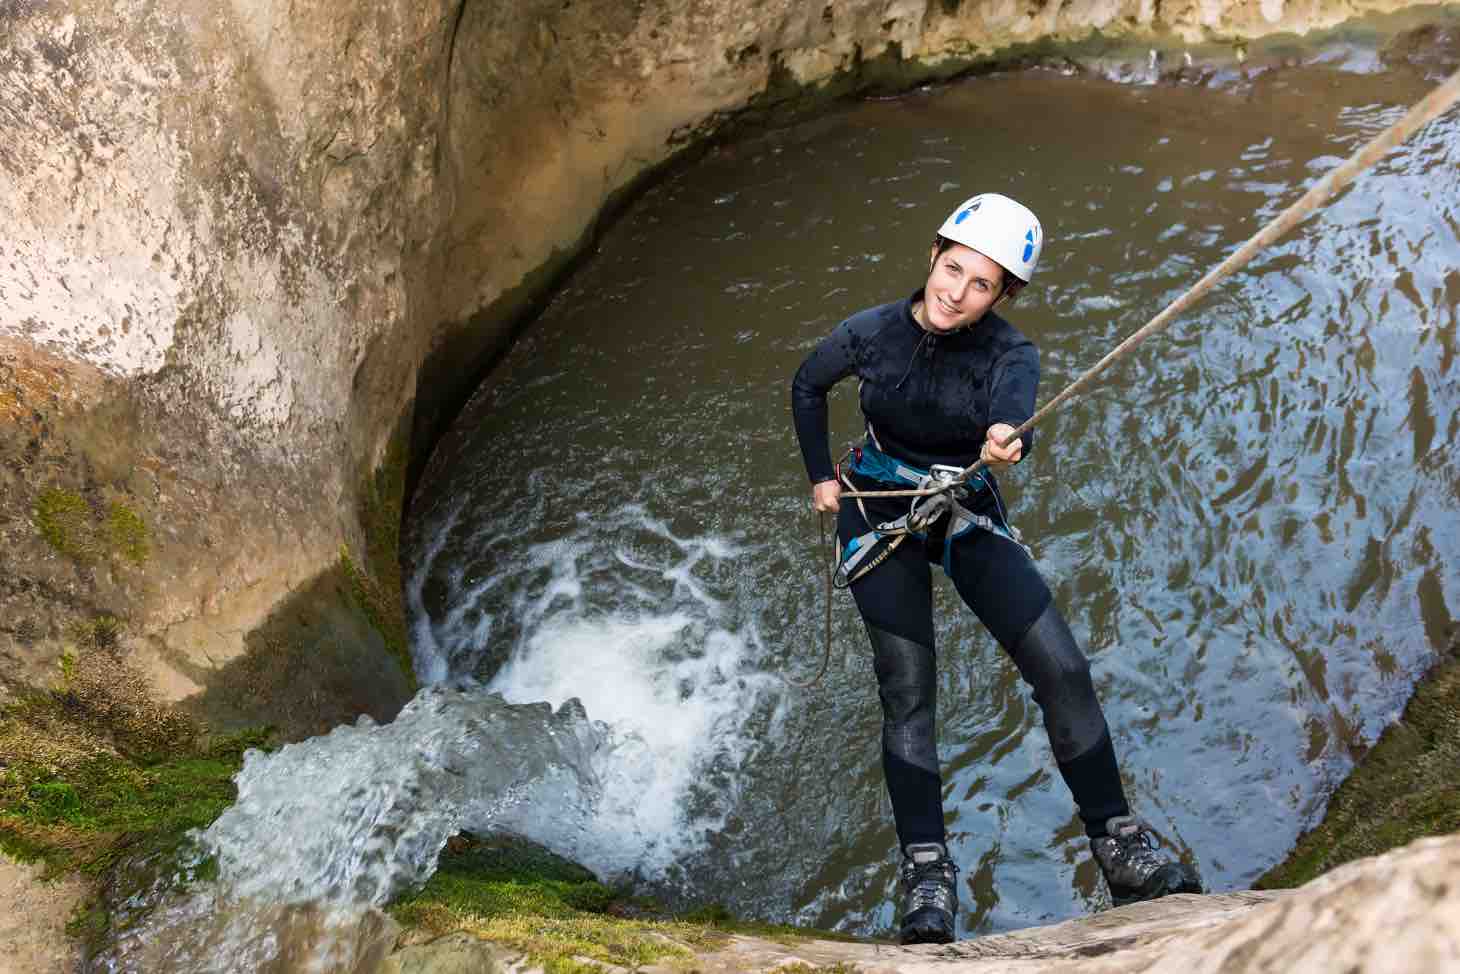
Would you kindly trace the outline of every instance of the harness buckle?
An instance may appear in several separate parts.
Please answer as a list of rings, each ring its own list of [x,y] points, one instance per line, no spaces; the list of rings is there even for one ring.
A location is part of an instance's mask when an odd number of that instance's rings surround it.
[[[935,464],[929,470],[928,475],[931,485],[939,485],[953,482],[959,479],[963,473],[963,468],[955,465]]]

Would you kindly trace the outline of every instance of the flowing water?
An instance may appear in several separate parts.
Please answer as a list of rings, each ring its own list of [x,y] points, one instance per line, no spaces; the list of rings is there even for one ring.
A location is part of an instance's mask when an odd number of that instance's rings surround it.
[[[1435,79],[1346,50],[1343,65],[1312,64],[1214,84],[1122,85],[1043,72],[1010,74],[843,108],[813,122],[727,147],[648,193],[611,232],[476,396],[439,452],[412,526],[417,663],[435,677],[475,672],[511,701],[576,699],[626,741],[608,775],[622,779],[587,866],[759,915],[869,933],[891,926],[895,839],[879,766],[879,714],[866,639],[848,597],[838,597],[831,672],[813,691],[794,690],[767,675],[810,676],[822,656],[822,595],[815,523],[788,413],[788,380],[802,358],[845,315],[919,287],[933,230],[958,201],[985,189],[1019,197],[1044,219],[1048,241],[1038,279],[1007,314],[1042,349],[1042,402],[1145,321],[1419,96]],[[1245,886],[1285,854],[1445,641],[1460,591],[1460,471],[1450,449],[1460,422],[1460,390],[1453,379],[1460,269],[1460,121],[1452,112],[1122,366],[1111,381],[1046,424],[1032,459],[1006,478],[1014,515],[1092,663],[1134,805],[1219,890]],[[1013,667],[943,580],[936,594],[941,756],[952,851],[962,866],[965,933],[1001,930],[1083,913],[1100,902],[1099,882],[1036,711]],[[859,434],[853,382],[833,394],[833,442]]]
[[[1007,315],[1041,347],[1046,400],[1427,90],[1436,75],[1348,47],[1281,70],[1142,86],[1024,71],[842,108],[817,120],[724,148],[651,190],[628,212],[481,389],[436,454],[407,531],[414,651],[425,688],[390,726],[362,722],[246,762],[238,804],[198,839],[197,861],[217,861],[217,881],[193,878],[97,959],[98,970],[340,970],[389,941],[362,911],[423,880],[452,832],[501,828],[527,835],[613,879],[678,900],[720,901],[742,914],[875,934],[892,926],[895,838],[879,765],[880,715],[865,637],[848,597],[837,598],[830,671],[809,691],[786,685],[813,673],[822,657],[822,555],[788,412],[788,379],[815,342],[855,309],[904,296],[920,284],[932,231],[955,204],[977,191],[1006,191],[1042,216],[1048,240],[1039,277]],[[1133,803],[1217,890],[1242,887],[1285,854],[1365,745],[1390,721],[1450,630],[1460,588],[1460,469],[1449,448],[1460,429],[1460,387],[1453,381],[1460,299],[1460,117],[1452,111],[1122,366],[1113,379],[1045,424],[1032,457],[1004,479],[1013,514],[1092,663]],[[943,581],[936,590],[940,739],[951,850],[961,865],[965,936],[1079,915],[1103,903],[1096,872],[1034,707],[1010,663]],[[832,396],[833,441],[860,433],[851,383]]]
[[[425,687],[388,725],[378,726],[368,717],[268,755],[251,750],[236,781],[240,800],[177,856],[166,857],[160,870],[144,864],[134,871],[157,871],[161,881],[134,894],[113,909],[114,941],[91,963],[91,970],[181,974],[232,974],[243,971],[294,974],[355,970],[361,959],[388,948],[395,937],[374,910],[429,877],[447,838],[461,831],[547,832],[564,854],[587,856],[600,844],[589,825],[601,791],[593,763],[612,746],[576,705],[510,704],[477,686],[437,686]]]

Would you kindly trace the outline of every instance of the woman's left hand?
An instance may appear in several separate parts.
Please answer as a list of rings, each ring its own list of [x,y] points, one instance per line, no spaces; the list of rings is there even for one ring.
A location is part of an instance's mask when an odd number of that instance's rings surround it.
[[[1009,424],[999,423],[988,428],[985,441],[979,457],[992,467],[1000,467],[1019,462],[1022,457],[1023,442],[1022,437],[1014,439],[1006,448],[998,445],[1016,429]]]

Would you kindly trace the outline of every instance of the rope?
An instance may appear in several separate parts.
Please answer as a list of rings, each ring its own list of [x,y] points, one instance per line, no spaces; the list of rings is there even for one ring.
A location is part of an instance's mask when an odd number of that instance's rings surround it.
[[[833,575],[836,567],[837,555],[834,532],[826,569],[825,624],[824,657],[818,671],[809,681],[801,682],[783,675],[783,679],[793,687],[808,689],[817,685],[824,675],[829,665],[830,655],[833,612]],[[827,547],[827,537],[825,512],[818,512],[819,542],[822,548]]]
[[[1408,140],[1415,132],[1450,109],[1460,98],[1460,71],[1455,72],[1403,116],[1311,187],[1308,191],[1136,332],[1134,332],[998,443],[1003,449],[1089,385],[1096,377],[1127,356],[1145,340],[1165,330],[1180,313],[1188,309],[1221,282],[1248,264],[1259,252],[1285,235],[1305,218],[1328,204],[1333,198],[1392,149]],[[882,491],[843,491],[841,497],[926,497],[954,488],[989,466],[982,456],[951,481],[921,489]],[[830,655],[832,575],[827,576],[826,658]],[[815,678],[806,684],[793,683],[796,687],[814,687],[826,670],[826,660]]]
[[[1307,216],[1324,206],[1390,150],[1406,141],[1419,129],[1444,113],[1460,99],[1460,70],[1414,106],[1400,119],[1322,178],[1301,197],[1140,329],[1128,337],[1005,438],[999,446],[1006,447],[1035,424],[1085,388],[1095,377],[1126,356],[1146,339],[1166,329],[1175,317],[1208,293],[1219,282],[1245,266],[1263,249],[1283,236]],[[965,480],[987,465],[981,459],[964,471]]]

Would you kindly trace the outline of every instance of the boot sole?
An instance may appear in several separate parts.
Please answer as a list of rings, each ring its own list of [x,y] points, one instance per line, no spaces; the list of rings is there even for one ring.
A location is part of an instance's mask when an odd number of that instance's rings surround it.
[[[1115,891],[1111,889],[1112,901],[1116,907],[1156,899],[1164,896],[1183,893],[1198,894],[1204,893],[1200,878],[1192,868],[1183,864],[1171,863],[1158,870],[1139,891],[1123,895],[1116,895]]]
[[[941,912],[932,908],[925,908],[917,911],[905,920],[900,931],[899,940],[900,945],[929,944],[946,944],[954,941],[951,918],[945,919]]]

